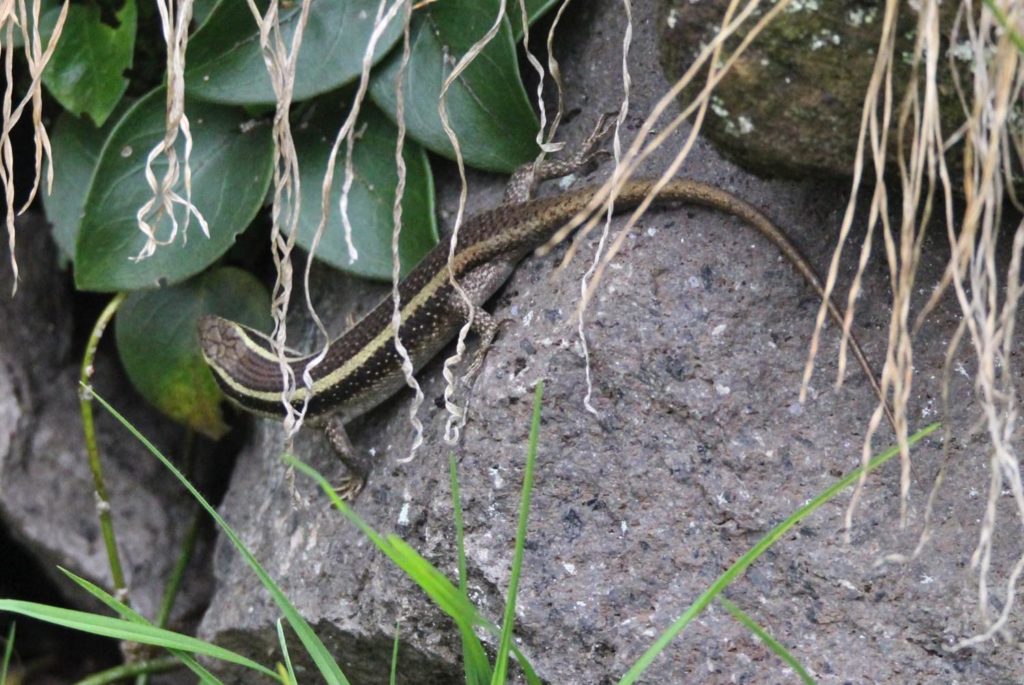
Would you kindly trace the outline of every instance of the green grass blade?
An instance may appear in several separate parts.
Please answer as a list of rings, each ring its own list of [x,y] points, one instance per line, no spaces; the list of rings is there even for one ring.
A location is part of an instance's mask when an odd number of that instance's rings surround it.
[[[395,627],[395,633],[394,637],[389,681],[390,685],[397,685],[397,668],[399,647],[400,623],[396,620]]]
[[[533,474],[538,445],[543,391],[543,381],[538,381],[535,387],[533,410],[528,444],[527,457],[523,475],[523,481],[515,546],[501,634],[492,681],[492,685],[500,685],[506,682],[508,677],[508,661],[515,620],[515,607],[519,578],[521,570],[533,484]]]
[[[125,603],[118,600],[100,587],[62,567],[58,566],[57,568],[80,587],[120,615],[122,619],[143,625],[153,626],[153,624]],[[201,682],[211,685],[218,685],[222,682],[195,660],[190,653],[179,650],[170,650],[173,655],[200,678]]]
[[[835,483],[774,528],[724,572],[697,599],[654,643],[627,672],[620,681],[620,685],[632,685],[653,661],[682,630],[697,616],[732,582],[744,572],[754,561],[799,522],[847,487],[859,479],[863,470],[870,473],[899,453],[899,446],[894,446],[872,459],[866,468],[862,467],[854,470]],[[933,423],[910,437],[908,442],[911,446],[938,429],[941,424]]]
[[[322,675],[329,685],[348,685],[348,681],[323,643],[299,613],[229,525],[168,459],[147,439],[104,399],[93,391],[97,401],[154,455],[182,484],[213,518],[266,588]]]
[[[15,637],[16,622],[12,622],[5,641],[3,658],[0,662],[0,685],[6,684],[9,667],[13,652]]]
[[[286,671],[287,681],[288,685],[296,685],[298,681],[296,678],[288,649],[282,621],[279,617],[275,624],[283,661]]]
[[[142,624],[150,624],[143,616],[124,603],[116,599],[105,590],[91,582],[58,565],[57,569],[87,592],[102,602],[109,608],[120,615],[123,619]]]
[[[274,672],[249,659],[229,650],[186,635],[144,624],[119,618],[110,617],[20,600],[0,599],[0,611],[6,611],[69,628],[102,636],[201,654],[257,671],[276,680]]]
[[[772,651],[798,674],[805,685],[816,685],[816,682],[803,667],[796,658],[792,656],[786,648],[777,641],[765,630],[749,616],[722,594],[717,599],[733,617],[748,629]]]
[[[457,472],[457,464],[454,453],[450,451],[449,458],[450,484],[451,488],[456,541],[459,588],[463,594],[467,594],[468,580],[464,541],[464,523],[463,510],[461,504],[461,495]]]
[[[468,579],[464,539],[464,519],[457,470],[457,463],[454,453],[450,451],[449,456],[450,485],[451,487],[457,558],[458,580],[459,590],[468,603]],[[474,631],[468,633],[460,630],[462,645],[464,677],[467,685],[482,685],[489,682],[491,673],[490,664],[482,650],[476,650],[472,643],[479,642]]]
[[[1006,15],[994,0],[982,0],[993,14],[1003,30],[1007,32],[1011,40],[1019,51],[1024,55],[1024,37],[1017,33],[1014,28],[1010,23]]]
[[[479,663],[487,664],[486,654],[474,631],[475,626],[487,626],[488,622],[480,616],[468,598],[442,573],[435,568],[415,550],[395,535],[382,536],[353,511],[350,506],[339,498],[330,483],[317,471],[292,455],[286,454],[282,457],[286,464],[316,481],[335,507],[372,542],[383,553],[426,593],[437,606],[454,620],[463,636],[473,636],[467,640],[469,649],[464,653],[464,658]],[[485,682],[490,681],[491,673],[488,664]]]

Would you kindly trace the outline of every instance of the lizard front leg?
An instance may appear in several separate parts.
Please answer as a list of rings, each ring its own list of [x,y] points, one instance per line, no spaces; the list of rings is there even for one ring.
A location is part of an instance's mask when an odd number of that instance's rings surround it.
[[[536,185],[543,181],[565,177],[587,166],[608,152],[598,147],[611,130],[615,114],[604,114],[600,118],[592,132],[568,158],[557,160],[546,160],[538,164],[530,163],[521,166],[515,171],[507,184],[503,200],[503,204],[517,204],[529,201]]]
[[[371,460],[365,455],[359,454],[354,448],[348,435],[341,415],[335,414],[328,418],[324,428],[324,433],[333,449],[349,472],[342,477],[335,491],[342,500],[352,502],[364,487],[372,465]]]
[[[470,385],[480,370],[497,334],[503,325],[511,320],[498,320],[478,305],[474,310],[473,321],[471,329],[479,338],[479,344],[462,379],[466,386]]]

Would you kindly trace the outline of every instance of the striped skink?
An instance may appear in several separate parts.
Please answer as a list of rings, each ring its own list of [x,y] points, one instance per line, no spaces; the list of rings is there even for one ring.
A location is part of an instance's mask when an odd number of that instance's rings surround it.
[[[343,425],[380,404],[405,386],[400,358],[395,349],[392,322],[393,304],[389,296],[344,334],[330,342],[324,360],[312,370],[313,388],[299,387],[291,400],[297,404],[308,398],[307,418],[326,422],[328,436],[350,470],[349,492],[353,497],[366,477],[367,466],[354,456]],[[481,351],[486,349],[498,326],[481,307],[511,275],[519,261],[545,242],[589,203],[597,187],[586,187],[551,197],[509,203],[466,219],[460,230],[450,271],[470,296],[474,310],[474,331],[482,337]],[[281,367],[265,342],[238,323],[208,315],[199,321],[199,336],[203,354],[225,394],[245,410],[264,416],[283,418]],[[466,320],[468,311],[462,299],[449,283],[449,237],[431,250],[398,286],[401,299],[401,338],[417,371],[449,343]],[[656,197],[656,204],[681,203],[707,206],[738,217],[772,243],[819,295],[824,296],[823,286],[813,267],[784,233],[756,208],[727,192],[699,181],[676,179],[664,186]],[[654,180],[628,181],[616,199],[616,213],[637,206],[654,186]],[[860,344],[853,338],[850,346],[879,398],[883,393]],[[297,379],[314,355],[290,361]],[[844,313],[830,300],[827,309],[841,327]]]

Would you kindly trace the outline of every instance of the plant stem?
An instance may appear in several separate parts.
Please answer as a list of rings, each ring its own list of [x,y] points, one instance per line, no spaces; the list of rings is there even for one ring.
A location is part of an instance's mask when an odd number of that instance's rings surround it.
[[[167,656],[150,660],[121,665],[99,672],[79,681],[74,685],[106,685],[110,683],[115,683],[130,677],[144,673],[151,674],[160,673],[178,669],[183,667],[181,662],[176,656]]]
[[[99,343],[105,329],[124,299],[126,293],[118,293],[108,304],[98,318],[91,332],[82,361],[80,380],[83,387],[79,392],[83,428],[89,465],[93,478],[96,500],[96,505],[102,535],[107,553],[113,587],[113,595],[128,604],[128,592],[119,556],[105,483],[96,439],[92,407],[92,395],[90,382],[94,372],[94,360]]]

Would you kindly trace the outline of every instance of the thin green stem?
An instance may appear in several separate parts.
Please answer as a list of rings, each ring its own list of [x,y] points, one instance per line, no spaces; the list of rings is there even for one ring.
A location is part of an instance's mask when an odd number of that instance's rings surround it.
[[[74,685],[105,685],[118,682],[125,679],[142,674],[153,674],[166,672],[182,668],[182,662],[175,656],[167,656],[149,660],[124,664],[99,672],[79,681]]]
[[[183,579],[184,573],[192,557],[203,517],[201,508],[195,505],[192,519],[182,541],[179,555],[168,579],[161,602],[160,608],[155,623],[160,627],[166,627],[172,609]],[[190,476],[194,459],[195,432],[189,428],[186,435],[184,460]]]
[[[97,320],[90,335],[82,361],[80,381],[84,389],[79,392],[81,413],[88,460],[93,479],[97,503],[96,504],[102,535],[107,553],[115,596],[128,603],[128,591],[119,556],[106,488],[96,439],[92,407],[92,396],[90,381],[94,371],[94,360],[99,343],[106,327],[125,298],[125,293],[118,293],[107,305]]]
[[[161,627],[166,627],[175,599],[180,588],[185,571],[194,551],[202,521],[202,511],[197,508],[193,516],[183,541],[180,553],[166,585],[155,624]]]
[[[8,671],[13,652],[15,636],[16,622],[12,621],[4,644],[2,661],[0,659],[0,684],[6,683],[7,679]]]

